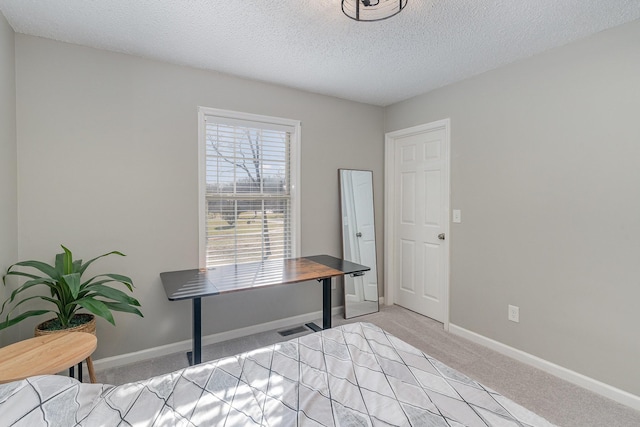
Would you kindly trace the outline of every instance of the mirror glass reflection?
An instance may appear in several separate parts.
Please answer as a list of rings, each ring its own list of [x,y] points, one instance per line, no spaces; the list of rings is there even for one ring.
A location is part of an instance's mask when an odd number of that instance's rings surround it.
[[[344,296],[345,318],[350,318],[378,311],[378,286],[376,262],[376,250],[373,193],[373,171],[339,169],[343,247],[343,259],[370,267],[370,271],[361,276],[355,277],[344,276]]]

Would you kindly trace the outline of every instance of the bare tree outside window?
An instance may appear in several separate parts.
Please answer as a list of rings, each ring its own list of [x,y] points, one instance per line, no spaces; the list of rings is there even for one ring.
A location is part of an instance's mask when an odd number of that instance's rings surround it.
[[[206,138],[207,266],[290,257],[291,251],[289,169],[290,136],[287,132],[235,126],[207,122]]]

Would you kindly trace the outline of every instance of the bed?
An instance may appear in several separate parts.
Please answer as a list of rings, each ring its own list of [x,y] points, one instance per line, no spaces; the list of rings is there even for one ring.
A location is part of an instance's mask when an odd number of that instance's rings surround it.
[[[23,426],[363,426],[552,426],[546,420],[369,323],[354,323],[155,377],[118,386],[79,383],[74,379],[58,375],[34,377],[0,386],[0,425]]]

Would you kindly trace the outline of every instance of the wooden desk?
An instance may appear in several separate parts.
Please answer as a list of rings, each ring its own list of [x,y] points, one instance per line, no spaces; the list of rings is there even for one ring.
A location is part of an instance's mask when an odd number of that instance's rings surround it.
[[[90,357],[97,347],[97,338],[92,334],[81,332],[61,332],[33,338],[18,342],[0,349],[0,383],[7,383],[38,375],[55,374],[82,362],[83,360],[87,360],[87,366],[92,384],[96,382],[95,375]]]
[[[229,265],[207,269],[197,269],[159,273],[168,299],[172,301],[192,299],[193,325],[193,348],[192,357],[188,355],[190,364],[201,364],[201,297],[211,296],[269,286],[298,283],[317,279],[323,283],[323,329],[331,328],[331,277],[340,276],[347,274],[356,275],[362,274],[371,268],[326,255],[318,255],[299,258]],[[314,324],[306,324],[314,330],[321,330]]]

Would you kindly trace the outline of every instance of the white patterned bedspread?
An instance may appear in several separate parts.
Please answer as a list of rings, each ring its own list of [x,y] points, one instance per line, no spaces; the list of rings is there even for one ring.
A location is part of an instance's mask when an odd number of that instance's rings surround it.
[[[116,386],[84,384],[63,376],[40,376],[0,386],[0,426],[305,426],[552,426],[549,422],[493,391],[472,380],[371,324],[357,323],[339,327],[142,381]]]

